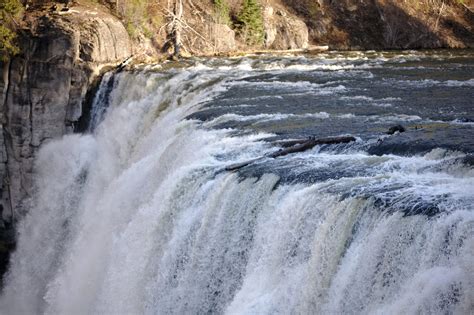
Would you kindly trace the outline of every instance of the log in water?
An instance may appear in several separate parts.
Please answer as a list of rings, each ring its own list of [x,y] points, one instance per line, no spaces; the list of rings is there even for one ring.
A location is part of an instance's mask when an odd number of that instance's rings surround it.
[[[293,153],[302,152],[311,149],[317,145],[326,145],[333,144],[348,143],[356,140],[356,138],[349,136],[345,136],[341,137],[333,137],[317,139],[316,138],[312,138],[304,140],[297,140],[285,142],[281,142],[281,146],[286,147],[286,149],[279,150],[275,152],[268,155],[270,157],[274,158],[287,155]]]
[[[279,141],[275,143],[283,147],[286,147],[286,149],[281,149],[272,153],[268,154],[264,156],[245,161],[230,165],[225,167],[225,170],[230,171],[238,170],[239,169],[255,162],[257,162],[267,157],[275,158],[289,154],[293,153],[302,152],[311,149],[317,145],[348,143],[357,140],[351,136],[345,136],[343,137],[332,137],[320,139],[311,138],[302,140],[297,140]]]

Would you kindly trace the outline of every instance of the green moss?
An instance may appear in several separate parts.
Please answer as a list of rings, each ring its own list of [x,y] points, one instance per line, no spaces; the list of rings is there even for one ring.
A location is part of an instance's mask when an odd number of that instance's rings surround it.
[[[127,0],[119,3],[116,9],[117,13],[124,23],[128,33],[132,38],[136,38],[141,34],[148,38],[153,38],[157,32],[156,30],[164,25],[163,13],[158,2],[147,0]]]

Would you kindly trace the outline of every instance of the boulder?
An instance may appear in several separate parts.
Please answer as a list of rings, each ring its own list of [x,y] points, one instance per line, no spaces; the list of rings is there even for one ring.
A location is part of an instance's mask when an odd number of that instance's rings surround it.
[[[265,46],[270,49],[284,50],[289,49],[304,49],[308,47],[308,29],[305,23],[295,16],[282,9],[276,9],[270,6],[267,6],[264,11]]]
[[[236,48],[235,37],[235,33],[228,25],[215,23],[211,23],[209,25],[211,37],[213,41],[214,48],[216,52],[227,52],[234,51]]]
[[[404,127],[401,125],[397,125],[390,127],[388,131],[387,130],[387,134],[392,135],[396,133],[397,132],[401,133],[406,131]]]

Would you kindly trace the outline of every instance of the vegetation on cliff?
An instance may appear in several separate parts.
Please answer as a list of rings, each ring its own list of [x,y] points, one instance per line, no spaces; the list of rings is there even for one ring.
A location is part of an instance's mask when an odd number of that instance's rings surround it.
[[[15,41],[16,37],[16,29],[17,25],[16,18],[20,15],[23,10],[23,6],[21,4],[18,0],[2,0],[0,3],[0,60],[5,61],[9,56],[17,54],[20,51]]]
[[[259,3],[255,0],[244,0],[242,7],[237,19],[240,24],[240,32],[243,37],[245,42],[249,45],[258,45],[263,43],[264,37],[264,29],[263,18],[261,8]]]
[[[157,29],[161,27],[163,23],[163,17],[160,8],[160,1],[140,0],[114,1],[110,0],[100,0],[99,2],[107,6],[113,14],[121,19],[130,37],[134,39],[139,39],[140,35],[143,35],[147,38],[152,38]]]
[[[216,13],[216,22],[222,24],[230,25],[231,24],[230,15],[230,9],[228,4],[226,0],[214,0],[214,4]]]
[[[318,0],[302,0],[298,1],[284,0],[183,0],[184,11],[183,16],[179,21],[182,31],[183,53],[190,55],[223,53],[264,47],[272,49],[302,48],[301,42],[312,45],[328,45],[330,49],[342,50],[442,48],[459,48],[474,47],[474,14],[472,9],[474,0],[377,0],[371,1],[349,0],[340,1]],[[97,5],[105,5],[110,13],[120,18],[141,55],[155,56],[160,52],[166,52],[166,43],[169,42],[173,23],[176,19],[173,15],[174,0],[76,0],[69,3],[69,7],[80,6],[93,10],[104,10]],[[15,42],[16,17],[23,10],[19,0],[0,0],[0,58],[4,59],[19,51]],[[28,0],[30,6],[25,17],[34,12],[53,16],[58,13],[62,14],[60,1],[40,0]],[[50,9],[57,6],[57,10]]]

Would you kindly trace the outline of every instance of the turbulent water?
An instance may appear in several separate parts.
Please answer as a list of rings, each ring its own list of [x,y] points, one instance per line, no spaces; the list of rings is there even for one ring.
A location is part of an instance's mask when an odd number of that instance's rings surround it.
[[[36,193],[28,213],[19,226],[18,244],[0,301],[0,312],[7,314],[340,314],[468,314],[474,311],[474,75],[474,54],[470,52],[438,52],[323,54],[315,57],[259,58],[192,60],[184,64],[147,66],[105,77],[95,100],[89,133],[66,136],[44,145],[36,161]],[[224,167],[278,151],[277,140],[354,135],[358,141],[347,144],[317,146],[307,151],[276,158],[265,157],[231,173]],[[404,124],[406,133],[386,135],[389,126]]]

